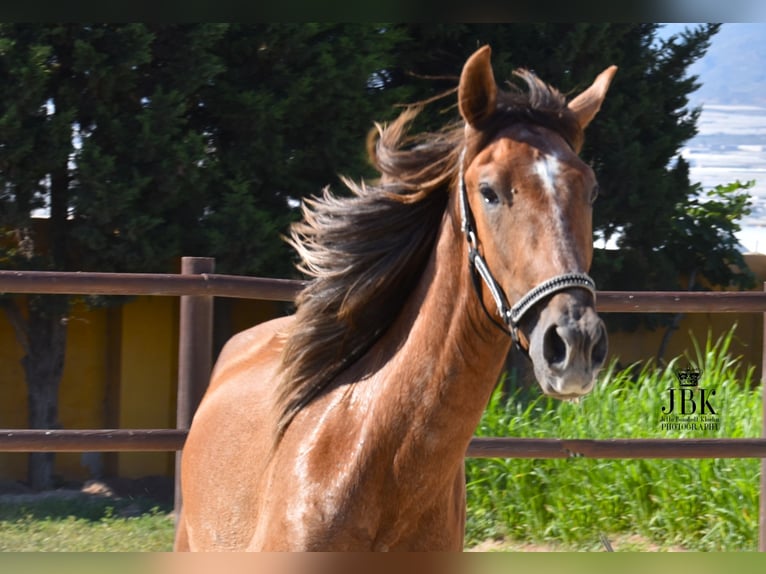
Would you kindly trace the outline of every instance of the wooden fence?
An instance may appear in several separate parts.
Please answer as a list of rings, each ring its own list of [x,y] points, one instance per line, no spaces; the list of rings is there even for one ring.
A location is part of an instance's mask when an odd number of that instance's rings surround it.
[[[304,282],[281,279],[268,279],[214,274],[214,262],[211,258],[183,258],[181,274],[145,274],[23,271],[0,271],[0,293],[135,295],[180,296],[179,363],[177,429],[19,430],[0,430],[0,452],[118,452],[181,451],[194,412],[205,390],[212,364],[212,297],[226,297],[281,301],[291,301],[304,286]],[[545,458],[591,457],[597,458],[762,458],[759,527],[759,550],[766,551],[766,400],[764,400],[763,438],[735,439],[618,439],[596,440],[572,439],[473,438],[466,457]],[[764,313],[763,379],[766,380],[766,283],[763,292],[623,292],[599,291],[598,296],[598,312],[675,313],[718,313],[743,312]],[[176,504],[180,504],[179,491],[176,487]]]

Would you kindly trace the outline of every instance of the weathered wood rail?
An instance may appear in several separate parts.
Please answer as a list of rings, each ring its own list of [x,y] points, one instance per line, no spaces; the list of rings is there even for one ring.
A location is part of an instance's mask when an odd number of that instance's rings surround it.
[[[538,438],[477,437],[471,441],[465,456],[472,458],[566,458],[578,457],[611,459],[630,458],[687,458],[691,459],[714,458],[766,458],[766,438],[733,439],[580,439]],[[0,450],[7,452],[164,452],[181,450],[188,432],[181,429],[121,429],[47,430],[5,429],[0,431]]]

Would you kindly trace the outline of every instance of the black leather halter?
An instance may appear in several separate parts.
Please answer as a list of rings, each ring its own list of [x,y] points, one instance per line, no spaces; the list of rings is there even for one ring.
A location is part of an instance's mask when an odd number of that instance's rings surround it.
[[[506,295],[490,271],[485,260],[478,250],[479,243],[476,232],[475,221],[468,202],[464,173],[465,147],[461,152],[459,162],[459,194],[462,228],[468,242],[470,268],[475,288],[483,309],[492,322],[512,338],[516,345],[524,350],[520,343],[518,333],[519,323],[528,311],[543,299],[555,293],[573,288],[583,288],[590,292],[596,300],[596,285],[592,278],[584,273],[573,272],[555,276],[541,283],[529,291],[512,306],[510,306]],[[498,312],[505,325],[498,323],[485,307],[480,288],[480,279],[486,285],[495,301]]]

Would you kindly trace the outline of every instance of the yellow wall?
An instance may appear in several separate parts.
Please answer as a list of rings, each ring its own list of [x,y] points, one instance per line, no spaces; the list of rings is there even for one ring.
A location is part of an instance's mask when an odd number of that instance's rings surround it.
[[[153,297],[141,297],[123,307],[121,326],[119,377],[119,428],[171,428],[175,426],[178,337],[178,302],[177,298]],[[116,471],[117,475],[130,478],[151,475],[170,475],[174,466],[174,453],[119,453]]]
[[[733,324],[737,325],[730,351],[730,355],[742,357],[743,369],[750,365],[755,367],[754,381],[759,382],[761,378],[764,327],[762,313],[695,313],[685,315],[677,330],[673,333],[663,357],[666,361],[686,353],[691,359],[695,358],[692,336],[703,349],[709,331],[712,335],[714,340],[731,328]],[[609,358],[618,358],[623,366],[656,357],[665,329],[650,331],[643,329],[630,333],[621,332],[609,334]],[[766,254],[745,254],[747,265],[756,276],[757,286],[752,290],[761,292],[766,281]]]
[[[82,305],[74,305],[68,324],[68,341],[64,371],[60,387],[59,418],[62,428],[102,428],[106,423],[104,407],[106,388],[104,384],[105,379],[107,326],[106,321],[107,313],[103,310],[90,311]],[[20,363],[22,351],[4,314],[0,312],[0,395],[3,399],[0,403],[0,428],[27,428],[27,399],[23,368]],[[27,455],[20,453],[0,453],[0,479],[25,477]],[[57,456],[56,472],[66,477],[78,479],[87,477],[87,469],[80,464],[81,454],[63,453]]]
[[[69,322],[67,353],[60,391],[59,416],[62,428],[75,429],[98,428],[175,428],[178,339],[178,297],[138,297],[121,306],[91,310],[80,304],[74,305]],[[84,480],[90,477],[94,461],[106,475],[116,475],[130,478],[153,475],[173,475],[175,453],[108,453],[83,456],[78,453],[58,453],[54,472],[65,480]],[[0,428],[27,428],[27,401],[23,370],[20,363],[22,352],[5,314],[0,312]],[[278,304],[266,302],[221,300],[218,321],[225,331],[216,338],[223,341],[236,332],[278,314]],[[21,453],[0,453],[0,480],[23,480],[26,475],[27,454]]]
[[[171,428],[175,427],[178,329],[178,297],[138,297],[121,306],[89,310],[83,305],[74,306],[69,323],[69,340],[60,396],[60,420],[64,428]],[[665,355],[668,359],[693,349],[688,336],[690,330],[702,344],[710,327],[716,335],[726,331],[735,320],[739,324],[732,352],[743,355],[745,362],[760,368],[763,343],[763,314],[703,314],[687,315],[673,336]],[[161,474],[172,476],[175,456],[171,453],[110,453],[83,458],[80,454],[61,453],[56,456],[56,472],[65,479],[82,480],[91,476],[85,462],[99,462],[106,474],[133,477]],[[5,314],[0,313],[0,428],[26,428],[26,394],[23,371],[19,362],[22,354]],[[281,303],[217,299],[216,304],[216,350],[232,334],[280,313]],[[656,356],[663,331],[610,334],[610,357],[619,357],[623,365]],[[26,453],[0,453],[0,480],[23,480],[26,473]],[[760,290],[766,278],[766,255],[748,255],[748,264],[758,277]]]
[[[759,381],[761,372],[761,355],[763,347],[763,315],[755,314],[710,313],[704,314],[695,313],[684,317],[678,330],[673,333],[663,357],[666,361],[686,353],[691,359],[696,359],[692,336],[703,350],[709,331],[715,340],[729,329],[736,321],[737,325],[730,351],[731,356],[742,356],[743,370],[748,365],[755,366],[754,381]],[[632,333],[609,333],[609,359],[617,358],[623,366],[656,357],[665,330],[659,329],[655,331],[642,330]]]
[[[22,352],[16,341],[14,332],[4,313],[0,310],[0,398],[0,428],[24,428],[27,420],[26,407],[27,401],[23,369],[20,363]],[[26,455],[0,452],[0,480],[22,476],[25,472],[26,464]]]

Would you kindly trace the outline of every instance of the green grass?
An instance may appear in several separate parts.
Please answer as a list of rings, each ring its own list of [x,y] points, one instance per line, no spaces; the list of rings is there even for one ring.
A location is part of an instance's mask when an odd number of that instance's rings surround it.
[[[172,549],[174,524],[168,508],[162,508],[149,499],[114,500],[110,499],[93,499],[83,496],[63,499],[52,496],[44,499],[22,503],[0,502],[0,551],[30,552],[57,551],[80,552],[95,552],[168,551]]]
[[[692,550],[755,550],[757,546],[759,471],[759,459],[647,460],[607,460],[576,458],[548,460],[520,459],[474,459],[467,462],[468,500],[467,545],[494,538],[563,545],[575,549],[599,549],[601,533],[610,538],[635,535],[664,549],[675,545]],[[578,404],[558,402],[541,396],[535,391],[518,391],[506,402],[498,390],[493,396],[477,434],[481,436],[600,438],[760,437],[761,431],[761,391],[753,386],[753,368],[746,369],[728,353],[734,330],[714,342],[709,338],[704,347],[696,346],[693,356],[676,358],[664,370],[648,365],[617,371],[613,364],[601,377],[597,388]],[[669,431],[660,429],[659,420],[669,386],[677,387],[675,371],[686,366],[701,369],[700,387],[717,391],[712,402],[722,426],[718,431]]]

